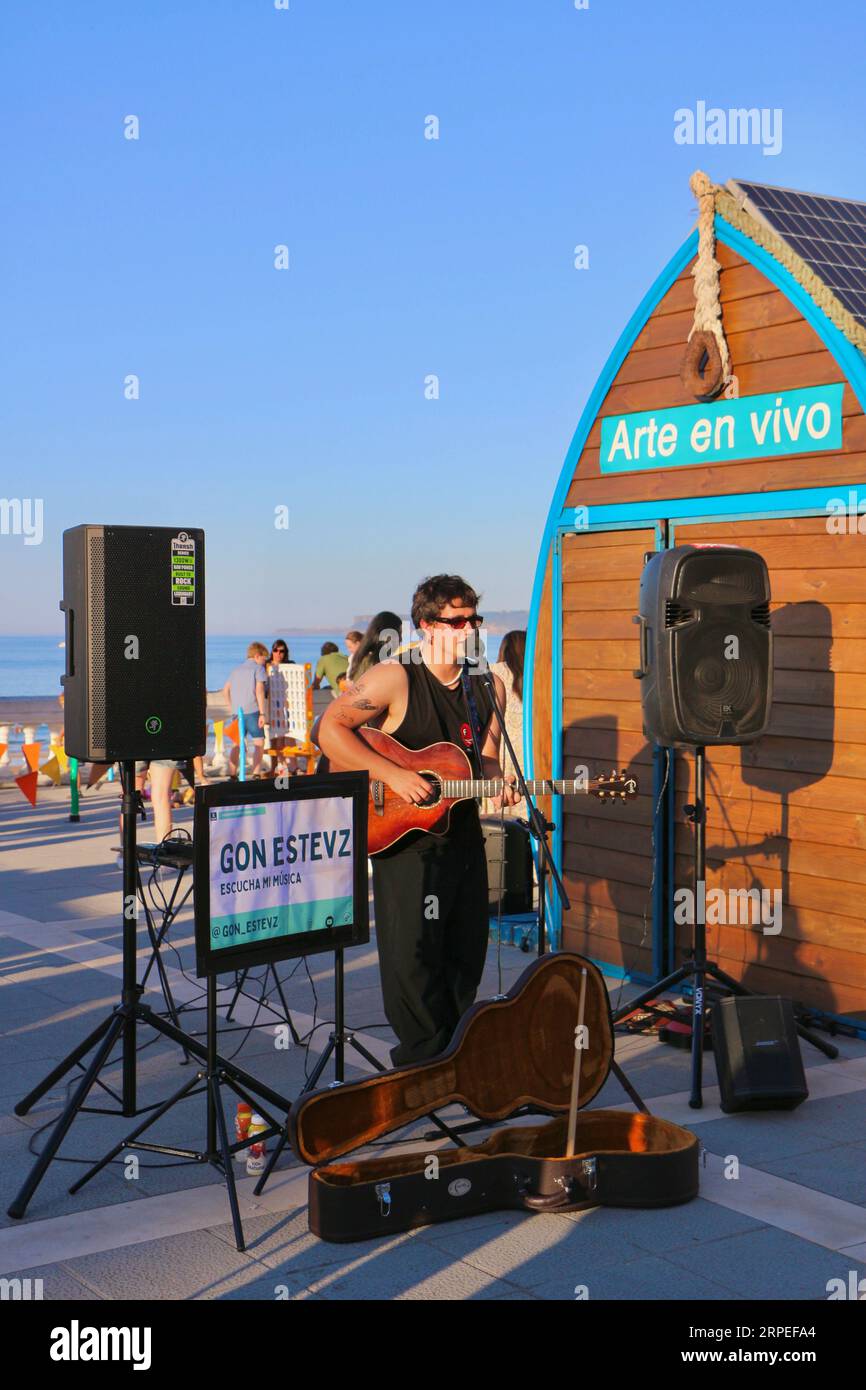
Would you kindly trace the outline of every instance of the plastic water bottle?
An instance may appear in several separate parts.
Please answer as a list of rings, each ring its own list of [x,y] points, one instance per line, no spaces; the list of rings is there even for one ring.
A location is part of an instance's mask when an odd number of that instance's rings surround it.
[[[263,1139],[251,1143],[247,1149],[246,1170],[248,1175],[260,1175],[266,1167],[266,1145]],[[255,1112],[251,1118],[246,1138],[251,1139],[255,1136],[266,1132],[268,1126],[262,1117]]]

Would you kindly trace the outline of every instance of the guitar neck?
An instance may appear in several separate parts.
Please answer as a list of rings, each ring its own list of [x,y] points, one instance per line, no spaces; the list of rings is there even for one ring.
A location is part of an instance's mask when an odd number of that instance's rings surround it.
[[[446,779],[441,780],[442,795],[449,799],[456,799],[480,797],[494,797],[502,793],[505,783],[503,779]],[[592,789],[585,780],[571,779],[529,779],[526,783],[530,796],[564,795],[568,796],[588,793]]]

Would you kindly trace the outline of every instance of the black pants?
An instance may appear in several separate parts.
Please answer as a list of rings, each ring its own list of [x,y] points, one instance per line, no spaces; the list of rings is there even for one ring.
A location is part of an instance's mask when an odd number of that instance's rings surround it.
[[[435,1056],[447,1047],[459,1020],[474,1001],[484,968],[489,928],[487,869],[483,841],[477,821],[465,831],[442,840],[427,836],[421,843],[372,861],[376,936],[386,1016],[399,1041],[391,1054],[395,1066],[413,1063]]]

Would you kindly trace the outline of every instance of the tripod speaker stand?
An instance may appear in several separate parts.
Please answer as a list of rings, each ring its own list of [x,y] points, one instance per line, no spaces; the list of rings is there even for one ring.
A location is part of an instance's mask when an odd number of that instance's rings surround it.
[[[216,1051],[215,980],[209,980],[207,1047],[203,1046],[142,1002],[143,987],[136,979],[137,920],[136,871],[136,801],[134,791],[134,761],[121,763],[122,789],[123,910],[122,929],[123,975],[121,1003],[14,1108],[21,1116],[96,1048],[81,1080],[59,1116],[43,1150],[7,1213],[20,1219],[79,1113],[99,1113],[133,1118],[146,1112],[137,1106],[137,1028],[144,1024],[205,1063],[205,1069],[190,1078],[178,1092],[156,1108],[146,1107],[147,1119],[69,1189],[72,1194],[128,1146],[217,1165],[225,1176],[238,1248],[244,1247],[220,1088],[224,1083],[245,1101],[251,1102],[253,1094],[270,1128],[264,1139],[283,1130],[264,1109],[260,1101],[287,1114],[291,1103],[238,1067],[220,1058]],[[207,1142],[205,1151],[188,1150],[166,1145],[136,1144],[137,1137],[182,1098],[194,1093],[197,1085],[207,1093]],[[100,1078],[118,1041],[122,1047],[122,1081],[119,1110],[87,1106],[88,1096]]]
[[[752,993],[706,958],[706,828],[705,745],[736,745],[753,742],[767,732],[771,717],[773,681],[773,642],[769,572],[760,553],[737,546],[711,543],[679,546],[648,554],[640,582],[639,613],[634,620],[640,626],[640,666],[633,674],[640,680],[644,734],[661,747],[693,747],[695,752],[695,802],[684,809],[694,828],[694,942],[691,956],[675,971],[614,1013],[614,1023],[662,992],[688,980],[693,981],[691,1108],[701,1108],[706,978],[713,979],[738,996]],[[833,1059],[838,1050],[798,1024],[799,1035]]]
[[[694,884],[695,906],[694,941],[691,954],[676,971],[650,987],[613,1014],[613,1023],[617,1022],[650,1000],[686,981],[693,983],[692,1011],[691,1088],[689,1104],[692,1109],[702,1109],[702,1074],[704,1041],[705,983],[707,977],[716,981],[735,994],[745,996],[753,993],[736,981],[707,957],[705,908],[706,896],[706,851],[705,748],[699,745],[695,749],[695,802],[684,809],[694,827]],[[798,1023],[798,1034],[832,1059],[838,1056],[838,1049]]]

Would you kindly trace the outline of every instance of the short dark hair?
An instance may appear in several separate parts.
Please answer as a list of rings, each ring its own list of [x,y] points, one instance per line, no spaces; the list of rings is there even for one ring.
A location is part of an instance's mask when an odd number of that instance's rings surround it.
[[[363,640],[363,634],[359,631],[353,629],[346,633],[344,640],[359,643]]]
[[[435,620],[443,608],[449,604],[477,607],[481,596],[458,575],[440,574],[426,579],[417,587],[413,596],[411,608],[411,616],[414,627],[420,631],[421,620],[431,622]]]
[[[337,653],[339,649],[335,643],[329,641],[322,644],[321,653],[322,656],[333,653]]]

